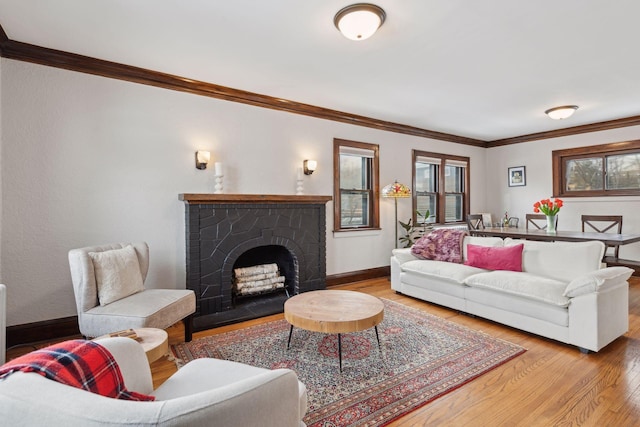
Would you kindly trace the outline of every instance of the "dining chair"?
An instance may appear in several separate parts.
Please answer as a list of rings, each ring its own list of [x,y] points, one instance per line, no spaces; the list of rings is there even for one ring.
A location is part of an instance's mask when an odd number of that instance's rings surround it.
[[[621,234],[622,230],[622,223],[623,217],[620,215],[582,215],[581,218],[583,232],[588,231],[595,231],[599,233],[614,232]],[[619,246],[607,246],[607,251],[611,248],[613,252],[615,260],[619,258]],[[584,229],[586,225],[587,229]]]
[[[483,215],[481,214],[471,214],[467,216],[467,224],[469,231],[478,230],[484,229],[485,227],[483,221]]]
[[[529,230],[529,225],[531,224],[533,228],[540,230],[545,230],[547,227],[547,219],[546,215],[542,214],[526,214],[525,218],[526,220],[525,229]],[[557,230],[558,216],[555,216],[555,225]]]

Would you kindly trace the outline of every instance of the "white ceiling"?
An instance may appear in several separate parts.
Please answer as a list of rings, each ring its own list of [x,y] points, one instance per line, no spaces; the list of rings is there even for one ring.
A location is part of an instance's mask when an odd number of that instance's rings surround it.
[[[640,115],[640,57],[638,53],[640,5],[639,0],[484,0],[375,0],[387,13],[387,21],[372,38],[357,43],[344,38],[333,25],[334,14],[352,1],[337,0],[0,0],[0,24],[10,39],[276,97],[406,125],[487,141]],[[544,109],[567,103],[581,106],[573,117],[555,122],[544,115]]]

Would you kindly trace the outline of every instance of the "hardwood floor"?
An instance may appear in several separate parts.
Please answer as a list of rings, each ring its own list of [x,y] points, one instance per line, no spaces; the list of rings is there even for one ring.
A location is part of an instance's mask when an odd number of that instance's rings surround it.
[[[525,347],[527,352],[452,392],[393,422],[391,426],[603,426],[640,426],[640,278],[633,277],[630,281],[630,295],[629,332],[597,353],[583,354],[576,348],[452,310],[394,293],[387,279],[369,280],[330,288],[355,290],[396,301],[471,328]],[[282,313],[259,319],[205,331],[194,333],[194,339],[283,318]],[[176,371],[175,364],[165,358],[151,364],[155,388]],[[183,329],[180,323],[168,329],[170,344],[183,340]]]

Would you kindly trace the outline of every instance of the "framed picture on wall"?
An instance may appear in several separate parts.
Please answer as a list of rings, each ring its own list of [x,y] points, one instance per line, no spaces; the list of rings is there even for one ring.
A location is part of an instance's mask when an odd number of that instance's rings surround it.
[[[508,167],[508,183],[509,187],[520,186],[526,186],[526,179],[525,166],[520,166],[516,167]]]

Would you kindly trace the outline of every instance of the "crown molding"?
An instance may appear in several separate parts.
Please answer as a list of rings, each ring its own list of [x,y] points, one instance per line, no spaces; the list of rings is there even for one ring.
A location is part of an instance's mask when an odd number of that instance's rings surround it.
[[[640,125],[640,116],[637,116],[531,134],[490,141],[485,141],[377,119],[255,93],[146,69],[62,51],[11,40],[0,24],[0,56],[6,58],[116,79],[240,103],[359,126],[385,131],[479,147],[488,148],[612,129]]]
[[[415,127],[353,114],[241,90],[141,68],[43,47],[6,39],[0,43],[0,55],[5,58],[28,62],[142,84],[235,102],[328,120],[392,132],[480,147],[486,147],[485,141]]]
[[[521,143],[545,139],[555,138],[593,132],[602,131],[625,127],[640,125],[640,116],[633,116],[625,118],[617,119],[589,124],[554,130],[507,138],[488,142],[486,146],[488,148]]]

